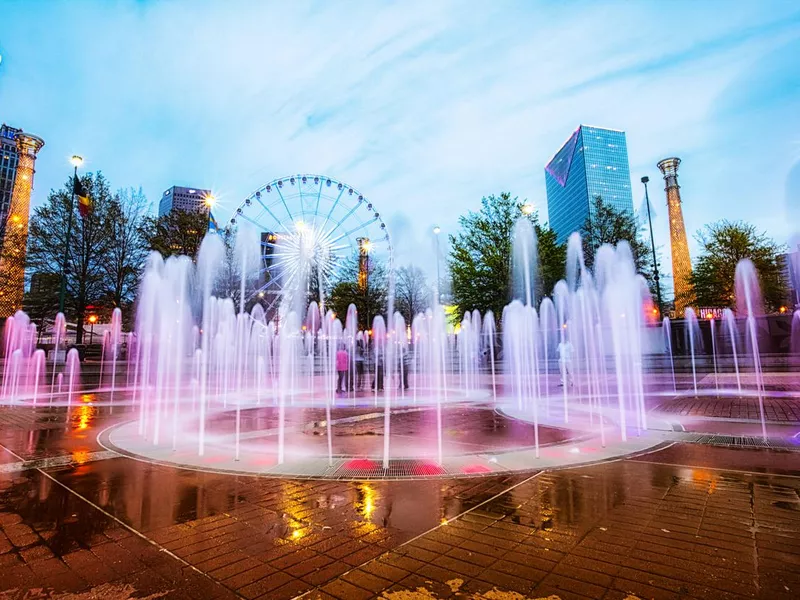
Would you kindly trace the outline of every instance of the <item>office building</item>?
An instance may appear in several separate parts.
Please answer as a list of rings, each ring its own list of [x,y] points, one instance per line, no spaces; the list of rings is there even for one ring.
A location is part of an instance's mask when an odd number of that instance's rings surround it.
[[[2,240],[11,199],[18,162],[19,161],[15,136],[22,131],[4,124],[0,128],[0,241]]]
[[[174,210],[181,210],[187,212],[193,212],[208,213],[209,209],[206,199],[212,196],[212,192],[206,189],[192,188],[177,186],[173,186],[164,192],[160,201],[159,206],[158,216],[161,217],[168,214]]]
[[[25,266],[31,195],[33,187],[36,155],[45,144],[41,138],[26,133],[21,130],[3,125],[0,129],[1,150],[0,161],[7,164],[0,168],[0,208],[3,226],[2,237],[0,244],[0,318],[9,317],[22,308],[24,288]]]
[[[549,225],[556,232],[559,244],[565,242],[573,231],[580,231],[593,211],[593,199],[597,196],[602,197],[604,203],[633,214],[633,202],[625,132],[621,131],[581,125],[560,148],[546,166],[545,171]]]

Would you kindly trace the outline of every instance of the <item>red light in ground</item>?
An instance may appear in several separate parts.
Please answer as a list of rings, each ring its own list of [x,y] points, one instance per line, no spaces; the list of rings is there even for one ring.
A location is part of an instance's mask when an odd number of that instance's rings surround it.
[[[475,464],[473,465],[468,465],[463,468],[462,472],[466,474],[471,474],[486,473],[491,472],[491,469],[484,465],[480,464]]]
[[[367,459],[353,459],[344,464],[345,469],[373,471],[377,468],[377,462]]]
[[[415,470],[418,474],[423,475],[437,475],[442,474],[446,471],[439,465],[435,463],[431,462],[423,462],[416,466],[415,465]]]

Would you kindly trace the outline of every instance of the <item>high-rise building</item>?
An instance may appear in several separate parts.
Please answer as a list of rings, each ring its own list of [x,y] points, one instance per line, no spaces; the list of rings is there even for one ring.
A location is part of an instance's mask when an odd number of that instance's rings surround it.
[[[4,125],[2,131],[14,141],[16,150],[16,160],[10,198],[7,204],[3,204],[4,226],[2,240],[0,244],[0,317],[9,317],[22,308],[24,288],[25,265],[31,194],[33,187],[36,155],[45,143],[41,138]],[[10,156],[10,145],[4,142],[2,151],[4,156]],[[11,169],[4,169],[7,178]]]
[[[672,157],[661,161],[656,165],[662,173],[665,181],[665,189],[667,201],[670,230],[670,239],[675,305],[675,312],[678,317],[683,317],[685,307],[693,302],[694,298],[691,282],[692,268],[682,211],[682,205],[677,176],[678,168],[681,162],[680,158]]]
[[[164,192],[160,201],[159,206],[158,216],[161,217],[175,210],[180,210],[188,212],[208,213],[209,209],[207,198],[212,197],[212,192],[206,189],[190,188],[178,186],[173,186]]]
[[[11,200],[14,182],[18,163],[18,154],[15,136],[23,130],[3,124],[0,128],[0,243],[5,229],[6,220]]]
[[[604,203],[633,214],[633,202],[625,132],[617,130],[581,125],[569,138],[556,153],[545,168],[549,226],[556,232],[559,244],[565,242],[572,232],[580,230],[589,216],[593,213],[593,199],[600,195]]]

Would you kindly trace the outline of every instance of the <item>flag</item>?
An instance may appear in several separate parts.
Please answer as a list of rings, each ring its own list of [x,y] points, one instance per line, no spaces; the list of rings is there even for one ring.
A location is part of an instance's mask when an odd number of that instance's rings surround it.
[[[218,225],[211,211],[209,211],[209,231],[214,231],[215,233],[218,229]]]
[[[86,218],[91,212],[93,207],[92,202],[89,196],[78,177],[74,178],[73,192],[78,200],[78,206],[79,212],[82,218]]]

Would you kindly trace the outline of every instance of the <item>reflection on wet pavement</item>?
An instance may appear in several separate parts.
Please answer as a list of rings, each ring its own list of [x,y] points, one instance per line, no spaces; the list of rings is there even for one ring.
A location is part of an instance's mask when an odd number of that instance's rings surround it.
[[[182,470],[105,454],[95,441],[98,431],[131,415],[123,406],[99,406],[90,398],[82,398],[69,409],[0,409],[0,444],[15,454],[0,451],[0,598],[29,598],[33,589],[45,588],[40,597],[74,594],[71,598],[291,598],[307,592],[309,598],[506,598],[626,598],[794,598],[800,593],[800,541],[800,461],[797,453],[681,444],[635,459],[559,471],[461,479],[354,482],[257,478]]]

